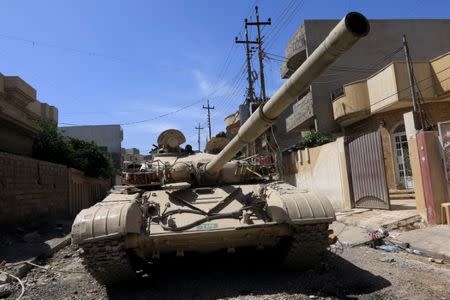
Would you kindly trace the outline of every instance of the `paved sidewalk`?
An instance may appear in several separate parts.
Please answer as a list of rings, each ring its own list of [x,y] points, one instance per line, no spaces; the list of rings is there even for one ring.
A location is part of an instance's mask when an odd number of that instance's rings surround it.
[[[368,233],[368,230],[363,228],[338,222],[333,222],[330,227],[338,237],[341,244],[345,247],[353,247],[361,245],[366,243],[371,240]]]
[[[421,251],[426,255],[436,258],[445,258],[450,261],[450,227],[447,225],[438,225],[432,226],[428,226],[428,227],[411,231],[399,232],[395,239],[405,243],[409,243],[411,247],[417,249]]]
[[[421,221],[421,218],[415,208],[415,204],[414,200],[397,200],[392,202],[392,206],[393,210],[382,210],[360,209],[353,209],[348,211],[336,213],[337,221],[349,225],[356,226],[370,230],[376,230],[380,228],[384,228],[390,230],[405,227],[414,223]]]
[[[360,245],[370,240],[367,232],[377,230],[381,228],[387,229],[390,233],[389,237],[400,243],[409,244],[410,247],[421,251],[423,255],[435,258],[444,258],[448,263],[450,260],[450,227],[447,225],[429,225],[425,227],[420,216],[415,209],[414,205],[406,200],[402,201],[394,201],[393,210],[354,209],[344,212],[340,212],[336,213],[337,221],[332,224],[331,227],[343,245],[349,247]]]

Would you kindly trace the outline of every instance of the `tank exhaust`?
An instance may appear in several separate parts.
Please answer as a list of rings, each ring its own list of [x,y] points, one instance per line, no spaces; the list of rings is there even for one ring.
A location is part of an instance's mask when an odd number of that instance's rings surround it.
[[[286,108],[297,100],[296,97],[304,91],[312,82],[344,53],[350,49],[357,41],[368,34],[370,30],[369,22],[365,16],[357,12],[350,12],[343,18],[316,49],[271,98],[268,102],[260,106],[240,128],[238,133],[218,155],[205,166],[205,172],[211,176],[216,175],[225,164],[229,161],[246,145],[252,142],[263,133],[272,125]]]

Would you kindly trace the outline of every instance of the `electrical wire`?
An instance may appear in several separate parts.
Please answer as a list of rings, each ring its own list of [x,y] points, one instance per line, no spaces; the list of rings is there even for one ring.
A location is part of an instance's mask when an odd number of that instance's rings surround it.
[[[5,274],[11,277],[17,281],[18,281],[21,287],[21,292],[17,298],[16,300],[20,300],[23,296],[25,292],[25,287],[23,281],[19,278],[14,275],[11,274],[7,272],[3,271],[0,270],[0,272]]]

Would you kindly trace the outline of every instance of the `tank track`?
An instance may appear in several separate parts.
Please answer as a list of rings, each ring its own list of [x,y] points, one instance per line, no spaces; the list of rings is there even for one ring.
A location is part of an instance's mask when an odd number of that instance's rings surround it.
[[[297,225],[293,226],[293,232],[291,236],[283,240],[280,245],[282,264],[283,267],[290,270],[297,270],[313,268],[317,266],[327,253],[327,249],[329,246],[329,242],[328,223],[323,224],[303,225]]]
[[[81,255],[83,259],[83,264],[88,271],[99,283],[107,285],[120,281],[126,281],[137,277],[132,265],[130,257],[125,248],[124,242],[120,241],[103,241],[99,242],[89,243],[81,245],[83,252]]]

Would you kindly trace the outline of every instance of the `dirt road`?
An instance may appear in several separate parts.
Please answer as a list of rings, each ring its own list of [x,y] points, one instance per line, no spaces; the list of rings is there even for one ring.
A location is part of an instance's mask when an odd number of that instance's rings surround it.
[[[416,299],[450,299],[450,266],[429,263],[425,258],[403,253],[389,254],[364,247],[347,249],[339,255],[331,254],[326,263],[314,270],[298,273],[283,272],[273,267],[267,267],[265,261],[259,261],[254,264],[249,263],[244,259],[231,259],[218,256],[209,256],[169,265],[159,272],[137,282],[118,285],[107,288],[97,283],[83,268],[77,251],[67,247],[42,263],[47,265],[52,271],[38,268],[33,269],[24,279],[26,288],[24,299],[213,299],[221,298],[234,299]],[[15,299],[19,291],[18,284],[15,291],[8,299]]]

